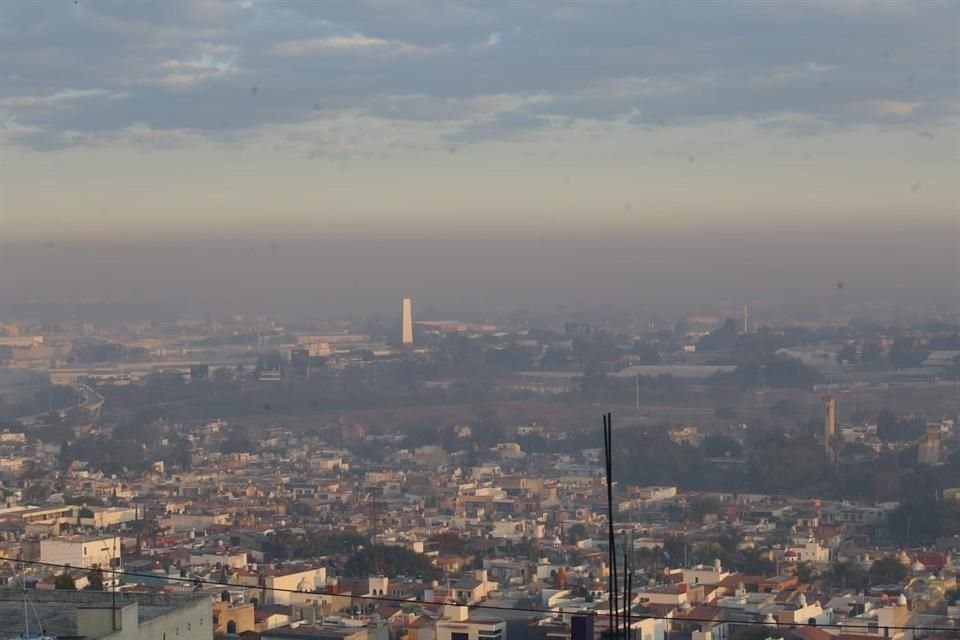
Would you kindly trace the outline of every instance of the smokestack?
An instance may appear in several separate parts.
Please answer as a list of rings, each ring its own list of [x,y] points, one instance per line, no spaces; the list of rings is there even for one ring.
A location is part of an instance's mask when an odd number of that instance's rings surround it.
[[[827,460],[832,463],[836,461],[838,453],[837,432],[836,434],[837,420],[837,398],[832,395],[828,395],[823,398],[824,408],[824,445]]]

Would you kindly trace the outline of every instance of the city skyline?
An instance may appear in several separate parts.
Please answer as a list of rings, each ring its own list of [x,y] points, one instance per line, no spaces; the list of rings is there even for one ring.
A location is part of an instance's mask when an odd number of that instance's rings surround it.
[[[957,0],[618,0],[609,2],[525,0],[6,0],[0,14],[0,624],[20,640],[948,640],[960,627],[960,194]]]

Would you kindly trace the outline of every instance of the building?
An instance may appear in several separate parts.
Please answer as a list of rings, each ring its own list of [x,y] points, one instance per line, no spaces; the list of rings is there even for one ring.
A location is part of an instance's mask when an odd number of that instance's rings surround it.
[[[77,636],[93,639],[126,640],[209,640],[213,639],[212,604],[209,597],[191,599],[177,607],[142,607],[136,602],[128,603],[115,609],[109,604],[77,605]]]
[[[213,634],[237,634],[255,630],[255,605],[251,603],[232,603],[222,598],[213,603]]]
[[[403,346],[412,346],[414,341],[413,334],[412,300],[408,297],[404,297],[402,304],[402,332],[401,341]]]
[[[116,536],[93,536],[77,535],[68,537],[44,539],[40,543],[40,562],[52,565],[68,565],[73,568],[82,569],[100,568],[104,569],[111,568],[122,570],[120,538]],[[105,589],[112,590],[120,579],[105,571],[103,578]]]
[[[468,607],[446,605],[444,609],[444,616],[436,621],[436,640],[506,640],[507,632],[507,626],[505,620],[494,618],[482,618],[470,617]]]
[[[96,591],[30,590],[30,615],[25,620],[23,595],[17,589],[0,589],[0,619],[5,623],[4,632],[11,637],[40,639],[39,628],[42,624],[44,637],[127,640],[213,640],[211,598],[206,594],[184,594],[128,593],[114,601],[113,595]]]
[[[942,441],[943,433],[939,425],[932,427],[928,426],[926,434],[920,441],[918,447],[918,464],[935,465],[942,464]]]
[[[288,605],[295,602],[302,602],[305,598],[315,594],[326,587],[326,571],[325,567],[286,566],[286,567],[256,571],[240,570],[236,571],[237,583],[241,585],[261,589],[259,603],[267,605]]]
[[[699,585],[701,584],[711,586],[719,584],[731,574],[723,570],[720,559],[716,559],[713,565],[699,565],[689,569],[684,569],[682,573],[683,577],[683,582],[690,585]]]

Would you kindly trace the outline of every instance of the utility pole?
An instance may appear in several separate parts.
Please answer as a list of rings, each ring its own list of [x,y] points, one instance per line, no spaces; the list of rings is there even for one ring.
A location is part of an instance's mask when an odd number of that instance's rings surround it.
[[[379,487],[369,487],[367,492],[370,509],[370,515],[371,521],[370,530],[373,558],[373,565],[374,573],[379,576],[383,573],[382,558],[382,550],[378,544],[379,530],[379,500],[383,490]]]
[[[106,545],[100,550],[108,553],[110,567],[111,585],[111,608],[112,628],[113,632],[118,630],[117,621],[117,598],[116,600],[117,591],[116,578],[117,574],[114,566],[114,557],[112,551],[108,545]],[[117,539],[114,537],[111,543]]]

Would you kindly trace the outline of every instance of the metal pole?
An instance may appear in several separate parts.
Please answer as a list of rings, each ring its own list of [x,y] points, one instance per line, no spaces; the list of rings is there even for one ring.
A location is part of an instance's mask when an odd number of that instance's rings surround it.
[[[111,606],[112,628],[113,631],[117,631],[116,608],[116,597],[117,591],[115,581],[116,583],[116,574],[113,565],[113,555],[111,549],[106,545],[101,549],[109,554],[110,562],[111,588]]]

